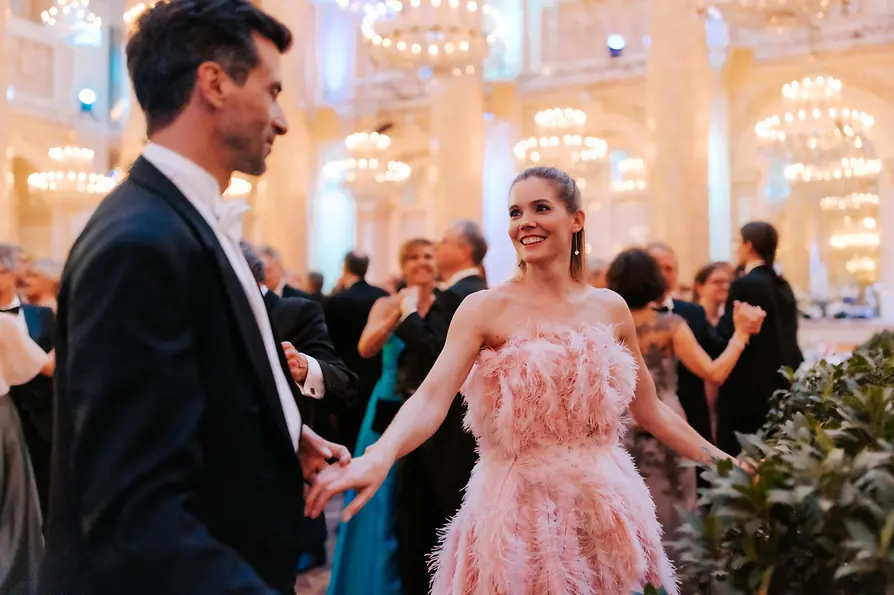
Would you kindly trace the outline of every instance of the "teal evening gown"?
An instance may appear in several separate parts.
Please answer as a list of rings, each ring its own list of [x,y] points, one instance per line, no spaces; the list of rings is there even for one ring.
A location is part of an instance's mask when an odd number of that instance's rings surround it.
[[[398,565],[394,510],[396,473],[393,466],[379,490],[353,519],[340,525],[327,595],[403,595]],[[372,393],[359,433],[354,456],[361,456],[369,446],[376,442],[381,435],[373,429],[377,409],[380,403],[399,404],[404,400],[394,391],[400,353],[404,348],[403,342],[393,335],[382,349],[382,374]],[[345,494],[345,506],[356,496],[356,492],[350,491]]]

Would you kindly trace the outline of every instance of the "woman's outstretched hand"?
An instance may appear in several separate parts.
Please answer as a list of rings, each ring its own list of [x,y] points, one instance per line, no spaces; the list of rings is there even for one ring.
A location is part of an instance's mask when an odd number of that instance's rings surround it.
[[[317,518],[322,512],[329,500],[335,495],[352,489],[357,491],[357,495],[345,509],[343,513],[343,519],[346,523],[369,501],[384,481],[394,462],[393,458],[384,456],[380,451],[368,452],[362,456],[354,459],[346,466],[330,466],[319,473],[315,478],[306,499],[305,515],[311,518]]]

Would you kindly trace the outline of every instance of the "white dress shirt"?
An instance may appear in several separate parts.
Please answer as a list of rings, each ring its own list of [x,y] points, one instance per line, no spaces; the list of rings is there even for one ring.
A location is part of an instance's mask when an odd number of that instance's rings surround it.
[[[156,144],[149,143],[141,154],[176,186],[210,226],[243,288],[260,332],[292,443],[293,448],[297,451],[302,422],[298,407],[276,350],[274,336],[262,295],[239,245],[241,234],[241,216],[249,209],[244,201],[223,201],[218,182],[211,174],[180,154]]]
[[[28,333],[27,322],[25,318],[24,311],[21,307],[22,305],[19,297],[15,296],[11,302],[6,305],[0,307],[0,311],[5,310],[9,310],[17,307],[20,308],[16,316],[16,320],[19,327],[27,333]]]
[[[308,367],[307,375],[303,383],[295,383],[303,395],[311,398],[322,399],[325,394],[325,384],[319,362],[314,358],[304,353],[301,354],[306,358]],[[262,284],[260,288],[263,296],[271,290]]]
[[[29,336],[26,329],[22,328],[13,315],[6,313],[0,313],[0,398],[5,398],[9,391],[11,386],[18,386],[26,383],[38,375],[43,367],[48,361],[48,356]]]

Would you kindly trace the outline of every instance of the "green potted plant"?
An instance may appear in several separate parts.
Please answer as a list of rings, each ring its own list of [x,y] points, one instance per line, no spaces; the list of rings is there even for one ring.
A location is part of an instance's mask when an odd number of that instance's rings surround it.
[[[759,462],[754,478],[725,461],[712,466],[702,474],[711,485],[701,491],[702,515],[690,515],[673,546],[680,575],[706,595],[891,595],[894,591],[894,333],[879,334],[837,366],[823,361],[797,374],[786,371],[792,381],[791,390],[777,392],[767,424],[758,436],[739,436],[746,456]]]

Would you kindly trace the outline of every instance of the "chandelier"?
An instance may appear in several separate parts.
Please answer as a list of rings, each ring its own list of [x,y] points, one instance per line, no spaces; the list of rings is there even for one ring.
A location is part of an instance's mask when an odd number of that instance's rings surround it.
[[[821,209],[825,211],[834,211],[857,210],[864,208],[877,207],[879,203],[879,198],[877,194],[863,193],[854,193],[844,196],[828,196],[821,199],[820,204]]]
[[[54,0],[53,5],[48,9],[41,12],[41,19],[46,26],[62,31],[71,44],[78,45],[97,45],[101,27],[101,18],[92,13],[89,7],[89,0]]]
[[[387,152],[391,144],[390,136],[376,132],[358,132],[348,136],[344,141],[349,157],[345,159],[328,162],[323,169],[323,174],[332,179],[342,179],[349,188],[361,195],[379,195],[406,182],[412,170],[410,166],[402,162],[388,159]]]
[[[473,74],[489,56],[492,46],[501,35],[498,11],[489,4],[475,0],[386,0],[362,7],[365,13],[361,25],[362,34],[392,66],[409,69],[427,66],[436,74]]]
[[[66,146],[51,148],[48,153],[49,158],[59,164],[59,168],[55,170],[31,173],[28,178],[29,187],[38,192],[57,192],[70,193],[105,194],[111,191],[117,183],[112,177],[92,172],[93,150],[87,148]]]
[[[612,192],[618,193],[641,192],[647,188],[647,183],[645,177],[645,165],[643,159],[639,158],[628,158],[618,162],[618,170],[622,179],[612,181],[611,186]]]
[[[882,165],[881,159],[856,157],[843,158],[838,162],[833,162],[819,165],[815,164],[793,163],[785,167],[784,173],[787,180],[791,182],[821,182],[844,181],[875,177],[880,173]]]
[[[718,11],[726,22],[736,27],[753,30],[776,29],[809,25],[823,18],[829,10],[833,0],[695,0],[696,6],[700,14],[706,14],[710,11]]]
[[[538,112],[534,119],[538,136],[534,136],[516,143],[513,151],[518,159],[531,165],[545,164],[554,166],[573,174],[590,164],[600,160],[607,154],[607,142],[600,138],[585,135],[585,130],[587,118],[586,113],[581,110],[569,108],[554,108]]]
[[[783,87],[782,94],[785,107],[784,113],[771,116],[760,121],[755,127],[755,133],[763,146],[790,161],[799,162],[825,161],[862,157],[867,144],[865,134],[873,128],[875,120],[871,115],[841,105],[841,81],[833,77],[816,76],[793,81]]]

